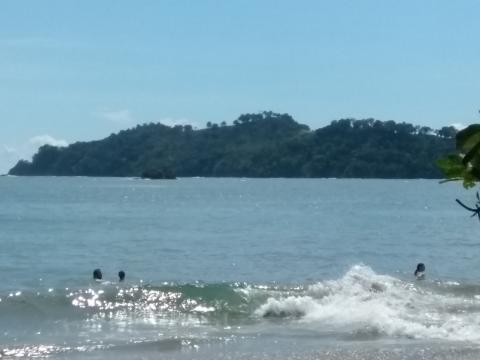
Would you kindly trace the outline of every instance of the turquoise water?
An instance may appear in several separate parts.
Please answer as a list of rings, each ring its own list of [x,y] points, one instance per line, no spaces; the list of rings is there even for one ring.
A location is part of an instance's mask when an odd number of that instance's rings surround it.
[[[46,356],[61,358],[156,357],[185,358],[284,358],[377,359],[424,358],[478,358],[480,354],[480,270],[478,266],[480,223],[454,202],[456,197],[472,205],[475,192],[465,190],[458,184],[443,184],[430,180],[246,179],[180,179],[172,182],[122,178],[0,177],[0,275],[0,358]],[[427,264],[427,280],[421,283],[411,278],[417,262]],[[104,283],[94,283],[90,278],[94,268],[102,268]],[[128,281],[118,285],[116,273],[124,269]]]

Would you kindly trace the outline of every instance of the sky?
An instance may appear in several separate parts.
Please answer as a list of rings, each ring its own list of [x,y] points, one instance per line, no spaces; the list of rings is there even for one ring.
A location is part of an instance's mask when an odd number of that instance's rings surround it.
[[[201,129],[207,122],[231,124],[240,114],[267,110],[290,114],[299,122],[316,129],[340,118],[375,118],[438,128],[449,125],[479,122],[480,96],[480,1],[422,0],[329,0],[222,0],[143,0],[139,1],[99,0],[1,0],[0,8],[0,173],[6,173],[20,158],[29,159],[39,146],[46,143],[63,146],[78,141],[96,140],[141,123],[189,124]]]

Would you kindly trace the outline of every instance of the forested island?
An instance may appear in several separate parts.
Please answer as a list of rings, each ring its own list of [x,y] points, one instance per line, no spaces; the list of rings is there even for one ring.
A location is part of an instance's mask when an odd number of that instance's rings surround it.
[[[289,115],[270,112],[242,115],[230,125],[208,123],[205,129],[194,129],[189,125],[168,126],[157,123],[140,125],[96,141],[74,143],[66,147],[42,146],[30,161],[21,160],[9,171],[10,175],[100,176],[115,176],[167,178],[200,176],[205,177],[274,177],[301,178],[305,177],[370,178],[441,178],[442,174],[435,164],[435,160],[454,151],[456,130],[452,127],[444,127],[438,130],[391,121],[343,119],[333,121],[327,126],[314,130],[297,122]]]

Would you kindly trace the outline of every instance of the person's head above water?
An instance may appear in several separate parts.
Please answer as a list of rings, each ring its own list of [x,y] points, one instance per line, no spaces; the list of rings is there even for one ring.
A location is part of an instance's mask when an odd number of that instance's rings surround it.
[[[418,263],[414,275],[418,277],[419,278],[424,277],[425,270],[425,265],[422,263]]]
[[[118,275],[119,277],[119,281],[124,281],[125,277],[125,273],[122,269],[121,271],[119,271]]]
[[[425,272],[425,265],[422,263],[418,263],[417,266],[416,271],[419,272]]]
[[[101,280],[103,275],[102,274],[101,270],[98,268],[93,271],[93,279],[96,280]]]

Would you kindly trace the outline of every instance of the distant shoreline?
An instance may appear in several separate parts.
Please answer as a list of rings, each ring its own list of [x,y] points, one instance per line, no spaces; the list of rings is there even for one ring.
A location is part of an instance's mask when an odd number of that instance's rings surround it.
[[[391,121],[343,119],[334,121],[329,125],[313,131],[308,126],[297,123],[290,115],[265,112],[257,114],[244,114],[234,121],[234,125],[208,123],[206,129],[195,130],[189,125],[171,127],[160,124],[147,124],[113,134],[103,140],[74,143],[65,147],[43,145],[30,161],[20,160],[8,173],[12,175],[26,175],[143,177],[147,178],[208,177],[289,178],[383,178],[388,179],[439,178],[443,176],[435,161],[455,151],[455,127],[445,127],[439,130]]]
[[[2,174],[0,177],[36,178],[34,177],[43,178],[78,178],[119,179],[128,179],[146,181],[169,180],[196,179],[218,179],[249,180],[323,180],[401,180],[430,180],[443,181],[443,178],[424,178],[420,177],[416,178],[375,178],[373,177],[369,178],[347,177],[340,178],[336,177],[240,177],[232,177],[226,176],[222,177],[216,176],[181,176],[174,179],[152,179],[133,176],[100,176],[78,175],[20,175]]]

